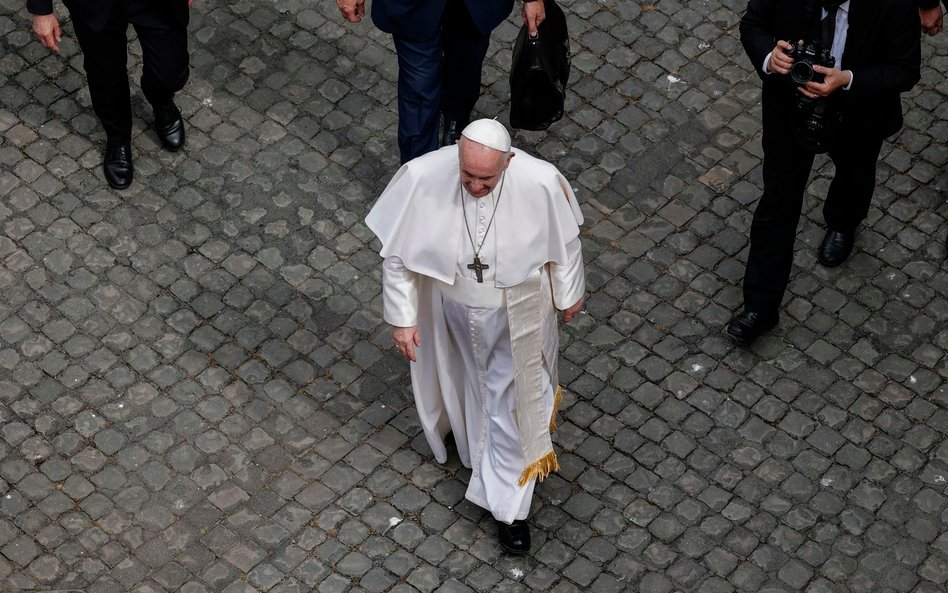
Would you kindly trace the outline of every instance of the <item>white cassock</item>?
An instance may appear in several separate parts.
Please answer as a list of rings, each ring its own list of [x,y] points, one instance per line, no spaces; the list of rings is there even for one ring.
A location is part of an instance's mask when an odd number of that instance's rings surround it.
[[[418,326],[422,344],[411,367],[414,396],[422,428],[438,462],[447,460],[443,438],[452,431],[462,463],[473,470],[465,497],[507,523],[528,517],[535,481],[558,467],[550,436],[557,399],[557,321],[554,309],[565,309],[579,301],[585,289],[579,227],[583,219],[570,186],[554,166],[516,150],[502,185],[480,200],[469,195],[460,184],[457,146],[448,146],[402,165],[365,220],[382,242],[384,318],[391,325],[402,327]],[[475,271],[466,267],[473,262],[475,250],[465,228],[464,213],[482,264],[484,283],[477,283]]]

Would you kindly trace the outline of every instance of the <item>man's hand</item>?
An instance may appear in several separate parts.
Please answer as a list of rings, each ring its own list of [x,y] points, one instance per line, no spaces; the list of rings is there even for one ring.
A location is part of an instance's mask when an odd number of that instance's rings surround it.
[[[779,40],[772,51],[768,65],[768,70],[773,73],[788,74],[793,62],[792,58],[787,53],[793,46],[787,41]]]
[[[574,317],[584,311],[584,298],[581,297],[576,303],[563,311],[563,321],[568,324]]]
[[[360,22],[365,13],[365,0],[336,0],[339,8],[342,14],[348,22],[355,23]]]
[[[393,339],[395,346],[399,353],[403,355],[411,361],[416,363],[415,347],[420,347],[421,343],[421,339],[416,326],[409,327],[393,327]]]
[[[61,28],[58,20],[54,13],[46,15],[32,15],[32,26],[33,30],[41,44],[46,48],[54,52],[58,52],[59,48],[58,43],[61,39]]]
[[[821,83],[810,81],[803,87],[798,87],[799,91],[806,96],[811,98],[826,97],[849,84],[852,80],[851,71],[844,71],[834,68],[828,68],[817,65],[813,65],[813,71],[824,75],[824,81]]]
[[[933,8],[925,9],[920,8],[919,11],[922,31],[930,36],[936,35],[943,30],[944,18],[941,5],[937,3]]]
[[[538,27],[545,18],[545,8],[543,0],[535,0],[530,2],[524,2],[522,6],[522,12],[524,25],[527,25],[529,36],[536,36],[538,31]]]

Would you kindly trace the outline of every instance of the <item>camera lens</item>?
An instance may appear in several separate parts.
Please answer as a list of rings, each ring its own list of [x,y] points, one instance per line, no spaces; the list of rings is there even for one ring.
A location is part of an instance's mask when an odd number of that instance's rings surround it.
[[[799,61],[794,63],[791,67],[790,72],[791,77],[794,82],[799,85],[804,85],[813,79],[814,72],[811,65],[806,62]]]

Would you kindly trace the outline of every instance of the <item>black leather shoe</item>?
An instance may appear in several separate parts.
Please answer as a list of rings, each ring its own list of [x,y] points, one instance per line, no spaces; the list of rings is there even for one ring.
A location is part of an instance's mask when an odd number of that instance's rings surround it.
[[[446,118],[444,122],[442,141],[441,146],[447,146],[455,144],[459,139],[464,128],[468,125],[469,121],[449,119]]]
[[[501,545],[508,553],[520,555],[525,554],[530,550],[531,544],[529,528],[525,520],[515,520],[511,525],[498,521],[498,538]]]
[[[778,319],[776,314],[766,316],[756,312],[746,310],[733,318],[724,329],[724,333],[740,345],[747,346],[762,334],[776,326]]]
[[[845,262],[851,253],[854,245],[855,233],[845,233],[828,229],[819,248],[818,255],[819,262],[826,267],[835,267]]]
[[[185,126],[179,110],[173,102],[171,101],[163,105],[155,107],[154,111],[155,119],[154,126],[156,133],[164,147],[170,151],[175,152],[181,149],[185,143]]]
[[[126,140],[108,140],[106,148],[103,165],[103,169],[106,180],[111,187],[117,189],[125,189],[132,183],[134,172],[130,141]]]

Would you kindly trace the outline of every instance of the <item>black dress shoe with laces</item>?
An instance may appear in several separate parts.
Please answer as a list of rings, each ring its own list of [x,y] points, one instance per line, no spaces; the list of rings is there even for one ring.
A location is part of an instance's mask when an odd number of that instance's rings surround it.
[[[508,553],[520,555],[525,554],[530,550],[531,543],[529,528],[525,520],[515,520],[512,524],[508,524],[498,521],[498,538],[501,545]]]
[[[168,103],[154,107],[154,114],[155,118],[154,125],[155,131],[163,146],[170,151],[175,152],[181,149],[185,143],[185,126],[179,110],[173,102],[169,101]]]
[[[462,130],[467,126],[469,122],[464,120],[446,119],[444,121],[442,140],[441,146],[446,146],[453,145],[460,139]]]
[[[724,329],[724,333],[740,345],[747,346],[762,334],[776,326],[778,319],[778,315],[765,315],[752,311],[745,311],[733,318]]]
[[[108,184],[114,189],[126,189],[133,181],[134,170],[131,153],[130,140],[108,140],[106,148],[103,165],[104,175]]]
[[[826,267],[836,267],[846,261],[853,249],[855,233],[847,233],[828,229],[820,246],[818,254],[819,262]]]

